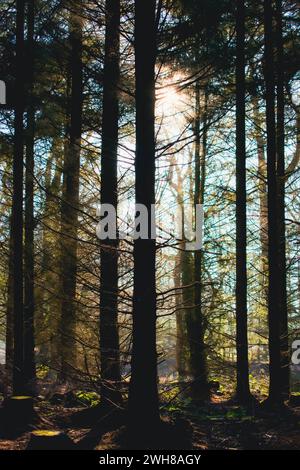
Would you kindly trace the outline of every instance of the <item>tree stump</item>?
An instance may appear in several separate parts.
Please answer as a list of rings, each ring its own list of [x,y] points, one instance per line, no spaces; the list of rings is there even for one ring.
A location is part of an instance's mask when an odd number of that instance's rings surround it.
[[[300,394],[291,394],[289,400],[289,405],[293,407],[299,407],[300,405]]]
[[[5,399],[1,408],[0,427],[0,432],[2,436],[13,438],[26,430],[33,424],[37,424],[39,418],[37,414],[34,409],[34,401],[32,397],[28,396],[12,396]]]
[[[72,440],[64,433],[59,431],[47,430],[38,430],[31,432],[31,436],[26,450],[74,450],[76,446]]]
[[[6,399],[3,404],[3,409],[4,415],[7,421],[13,425],[26,424],[32,422],[35,417],[34,404],[33,398],[28,396],[12,396]]]

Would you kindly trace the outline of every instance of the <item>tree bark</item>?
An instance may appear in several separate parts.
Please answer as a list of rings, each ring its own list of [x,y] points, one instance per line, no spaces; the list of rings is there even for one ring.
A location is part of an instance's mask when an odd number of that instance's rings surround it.
[[[186,379],[188,374],[188,351],[187,330],[186,313],[184,309],[185,299],[185,290],[183,288],[185,284],[190,284],[184,273],[185,251],[184,253],[185,243],[183,239],[179,242],[179,250],[175,259],[174,280],[174,286],[176,290],[175,294],[176,296],[176,362],[178,377],[180,382]],[[177,202],[178,204],[177,211],[182,214],[178,216],[178,220],[183,222],[184,218],[183,214],[184,210],[183,204],[182,185],[181,179],[179,179],[177,187]],[[179,227],[178,233],[183,233],[183,226]]]
[[[279,298],[280,334],[281,364],[281,391],[284,400],[288,399],[290,394],[289,367],[289,352],[288,329],[287,286],[286,273],[287,275],[286,258],[286,245],[285,222],[285,129],[284,116],[285,112],[284,91],[284,71],[283,48],[282,23],[282,0],[276,0],[276,38],[277,58],[276,62],[277,94],[277,118],[276,133],[277,155],[277,177],[278,199],[278,241],[279,245],[278,258],[278,278],[279,290],[278,294]]]
[[[262,116],[259,112],[259,103],[256,95],[252,97],[254,112],[255,138],[257,146],[258,168],[258,181],[259,203],[259,221],[260,233],[261,255],[261,276],[262,300],[267,303],[268,290],[266,281],[268,270],[268,215],[267,186],[266,179],[267,175],[265,153],[265,142],[262,133]]]
[[[189,326],[190,369],[192,376],[191,394],[193,399],[202,400],[208,399],[210,394],[208,385],[206,357],[204,339],[204,324],[202,304],[202,250],[197,250],[194,255],[194,265],[193,269],[194,273],[194,308],[189,313],[190,321],[188,322]],[[204,164],[206,142],[204,142],[203,149],[203,154],[201,159],[201,138],[200,134],[201,116],[201,98],[200,83],[196,82],[195,105],[195,177],[194,200],[194,209],[196,214],[196,206],[204,203],[204,190],[205,162]],[[206,110],[204,110],[203,117],[203,123],[206,127]],[[204,136],[206,141],[206,132]]]
[[[79,182],[82,124],[83,87],[82,76],[82,33],[81,0],[75,0],[70,7],[70,30],[71,60],[70,67],[71,77],[70,122],[69,132],[67,132],[67,138],[63,174],[63,193],[61,210],[62,232],[62,266],[61,270],[62,286],[61,327],[62,356],[61,361],[61,378],[64,382],[73,375],[76,364],[76,286],[77,264],[78,230],[79,190]]]
[[[259,305],[263,307],[263,317],[261,314],[257,320],[257,325],[260,332],[265,331],[265,322],[267,318],[268,286],[268,213],[267,190],[267,184],[266,179],[267,177],[265,151],[265,142],[262,127],[263,114],[259,112],[259,107],[258,92],[257,89],[252,97],[253,111],[253,120],[255,128],[254,137],[256,141],[257,149],[258,181],[259,213],[259,227],[260,249],[259,287],[260,289],[260,294],[258,300]],[[263,343],[260,335],[258,338],[258,350],[257,361],[266,360],[265,348],[262,354]]]
[[[135,0],[135,28],[136,112],[136,158],[135,162],[136,176],[135,186],[136,196],[136,203],[144,204],[148,211],[148,239],[137,239],[134,243],[134,283],[133,306],[133,339],[131,369],[131,378],[129,392],[129,424],[136,434],[144,430],[149,434],[154,433],[159,420],[157,377],[156,326],[156,278],[155,274],[156,262],[156,245],[155,240],[151,238],[151,205],[155,204],[155,63],[156,51],[155,0],[149,0],[145,2]]]
[[[176,314],[176,363],[179,381],[182,382],[187,378],[188,374],[189,351],[188,350],[187,327],[187,313],[184,309],[184,304],[189,301],[185,298],[186,290],[182,288],[185,285],[192,284],[192,279],[190,282],[184,273],[185,251],[185,241],[183,236],[179,242],[178,253],[175,258],[174,278]],[[184,177],[178,167],[176,167],[177,179],[176,183],[172,180],[173,174],[173,162],[171,162],[170,171],[168,178],[170,186],[173,190],[177,203],[177,233],[184,234],[184,207],[183,184]],[[191,270],[188,271],[189,279],[191,276]]]
[[[35,347],[34,326],[34,144],[35,122],[35,113],[33,99],[34,59],[34,0],[28,1],[27,22],[27,64],[28,68],[27,91],[28,100],[27,109],[26,151],[25,196],[25,235],[24,258],[24,370],[26,386],[30,394],[35,391],[36,370],[35,369],[35,355],[34,351]]]
[[[23,300],[23,175],[24,153],[24,131],[23,127],[24,105],[24,83],[23,79],[24,65],[24,0],[17,0],[16,35],[16,71],[15,94],[15,119],[14,128],[15,132],[14,139],[13,178],[12,226],[12,233],[13,241],[12,245],[13,261],[13,291],[14,303],[13,307],[14,311],[14,346],[13,381],[13,393],[16,395],[24,393],[24,372],[23,349],[23,307],[24,309]]]
[[[120,0],[106,0],[106,25],[103,100],[102,133],[101,180],[101,204],[111,204],[117,212],[117,205],[118,201],[117,192],[118,125],[119,117],[119,85],[120,67],[119,63],[120,31]],[[101,397],[103,405],[110,405],[121,402],[120,384],[121,382],[118,323],[118,239],[108,239],[104,241],[101,249],[100,274],[100,347],[101,381]]]
[[[61,340],[60,336],[61,316],[61,251],[60,247],[61,239],[60,229],[61,225],[61,216],[59,203],[62,190],[61,180],[63,156],[64,152],[63,138],[59,133],[53,137],[50,155],[49,155],[45,169],[44,185],[45,191],[45,198],[43,206],[42,217],[46,222],[42,224],[41,243],[42,247],[40,261],[41,268],[39,274],[39,280],[35,294],[37,308],[35,312],[36,336],[36,340],[37,344],[41,343],[39,350],[39,362],[50,363],[51,375],[55,381],[60,370],[61,360]],[[43,286],[50,286],[45,290]],[[54,174],[51,173],[54,168]]]
[[[282,404],[281,386],[281,366],[280,343],[280,317],[278,313],[279,296],[278,259],[279,242],[278,237],[278,211],[277,198],[278,190],[277,185],[276,162],[276,137],[275,114],[275,82],[274,75],[275,71],[274,62],[273,23],[274,14],[272,0],[264,0],[264,28],[265,50],[265,64],[266,108],[267,148],[267,176],[268,198],[268,259],[269,269],[268,302],[269,344],[269,351],[270,363],[269,367],[270,375],[270,380],[268,404],[272,406],[276,406]]]
[[[246,206],[247,200],[246,177],[246,147],[245,110],[245,7],[244,0],[237,0],[236,22],[237,44],[236,71],[236,337],[237,359],[237,381],[236,398],[242,404],[248,404],[250,397],[249,376],[248,347],[248,330],[247,291],[247,212]]]
[[[9,383],[11,383],[12,377],[13,366],[14,346],[13,347],[14,339],[14,320],[13,297],[13,287],[14,283],[13,278],[13,246],[12,223],[12,217],[10,217],[9,247],[8,271],[7,292],[6,320],[5,345],[6,343],[5,352],[5,363],[6,369],[9,379]]]
[[[184,313],[182,309],[182,295],[180,295],[180,291],[182,286],[182,255],[181,250],[175,258],[174,279],[175,296],[176,316],[176,366],[179,382],[183,381],[186,377],[187,373],[186,360],[186,331],[184,317]]]

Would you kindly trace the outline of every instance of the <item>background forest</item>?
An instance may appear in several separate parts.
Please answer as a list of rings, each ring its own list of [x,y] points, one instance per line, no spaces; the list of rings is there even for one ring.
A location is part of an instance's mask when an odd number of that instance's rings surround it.
[[[157,448],[157,438],[162,448],[185,448],[191,434],[194,448],[299,447],[300,438],[291,423],[290,445],[265,437],[270,416],[299,412],[289,406],[300,404],[300,364],[292,358],[296,339],[300,339],[300,192],[300,61],[299,3],[295,1],[156,0],[2,0],[0,7],[0,79],[6,83],[7,103],[0,108],[0,387],[2,404],[0,448],[25,448],[30,437],[30,446],[55,448],[58,434],[64,446],[80,442],[83,448],[95,448],[85,433],[94,426],[103,434],[126,425],[126,446]],[[117,229],[124,232],[135,219],[134,204],[155,205],[159,234],[156,240],[98,239],[99,204],[111,204],[118,209]],[[186,219],[194,222],[197,204],[204,206],[203,249],[190,251],[185,236],[178,236]],[[248,415],[264,415],[264,427],[257,429]],[[205,434],[214,421],[218,421],[215,440]],[[163,426],[170,428],[169,443],[164,441],[166,432],[155,432]],[[241,440],[232,442],[230,436],[239,432]],[[251,441],[252,430],[260,443]],[[228,422],[239,431],[228,431]]]

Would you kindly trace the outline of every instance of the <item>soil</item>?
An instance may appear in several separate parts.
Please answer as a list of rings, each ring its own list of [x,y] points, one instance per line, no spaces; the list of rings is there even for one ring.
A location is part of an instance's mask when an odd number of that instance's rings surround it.
[[[293,450],[300,449],[300,407],[286,407],[285,411],[281,414],[276,413],[272,414],[256,410],[253,415],[249,415],[245,410],[229,402],[223,400],[218,396],[214,396],[209,404],[202,406],[189,405],[173,411],[162,411],[163,426],[169,426],[169,432],[162,431],[162,435],[169,435],[169,442],[161,441],[160,449],[186,449],[209,450],[215,449],[250,450]],[[0,450],[23,450],[27,447],[32,429],[47,429],[64,431],[80,449],[93,449],[104,450],[128,448],[124,441],[125,427],[118,424],[116,430],[110,421],[110,427],[105,429],[100,421],[98,425],[76,427],[72,422],[72,416],[83,408],[78,408],[65,407],[60,404],[56,405],[51,404],[47,401],[37,401],[35,409],[40,418],[40,422],[13,439],[0,438]]]

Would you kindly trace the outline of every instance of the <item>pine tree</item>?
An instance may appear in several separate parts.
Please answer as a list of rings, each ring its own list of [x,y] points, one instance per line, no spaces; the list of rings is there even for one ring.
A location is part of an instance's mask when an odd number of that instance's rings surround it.
[[[24,368],[25,380],[29,392],[34,392],[36,375],[35,370],[35,355],[34,351],[35,347],[34,320],[34,146],[35,124],[35,115],[33,91],[34,69],[34,0],[28,1],[27,20],[27,65],[28,69],[27,90],[27,126],[25,139],[26,145],[26,158],[25,162],[26,166],[25,181],[25,229],[24,252]]]
[[[236,21],[237,47],[236,70],[236,336],[237,358],[237,385],[236,396],[238,401],[243,404],[247,404],[250,398],[249,377],[247,321],[247,227],[246,222],[247,218],[246,207],[247,196],[246,195],[246,167],[245,104],[245,5],[243,0],[237,0]]]
[[[203,285],[202,272],[203,254],[202,250],[197,250],[194,255],[193,261],[194,283],[194,309],[190,310],[188,323],[190,358],[190,371],[192,375],[191,394],[193,399],[202,400],[208,399],[210,394],[208,384],[206,357],[204,338],[204,334],[203,301],[202,297]],[[196,215],[196,206],[204,203],[204,164],[206,146],[204,139],[203,154],[201,157],[201,136],[200,132],[201,120],[201,93],[200,84],[198,80],[195,89],[195,173],[194,196],[194,211]],[[207,103],[204,103],[203,110],[203,126],[206,127],[207,123],[207,108]],[[203,131],[203,138],[206,139],[206,131]],[[208,102],[205,96],[204,101]]]
[[[276,162],[276,136],[275,113],[275,77],[274,56],[273,23],[274,13],[272,0],[264,0],[264,27],[265,49],[265,65],[266,109],[267,149],[267,176],[268,198],[268,253],[269,275],[268,298],[268,317],[269,329],[270,383],[268,405],[273,406],[282,404],[281,385],[281,366],[280,343],[280,317],[278,314],[280,283],[278,275],[279,248],[278,231],[278,205],[277,200],[278,192]]]
[[[103,95],[102,140],[101,175],[101,204],[111,204],[117,212],[118,191],[117,182],[118,127],[119,115],[119,56],[120,0],[106,0],[106,27],[105,50]],[[121,395],[119,389],[121,381],[119,347],[118,318],[118,241],[113,239],[107,239],[102,242],[101,255],[100,304],[100,337],[101,371],[101,395],[103,404],[109,405],[121,402]]]
[[[77,264],[78,231],[79,201],[80,158],[81,150],[82,118],[83,94],[83,83],[82,76],[83,72],[82,59],[82,0],[76,0],[70,4],[70,36],[71,52],[70,63],[71,85],[70,108],[70,120],[67,135],[63,173],[63,193],[61,209],[62,229],[62,249],[61,264],[62,294],[61,317],[61,351],[62,355],[61,366],[61,380],[67,380],[74,372],[76,365],[76,342],[75,338],[76,330],[76,286]]]
[[[24,359],[23,355],[24,341],[24,336],[23,319],[24,313],[23,290],[23,175],[24,153],[24,130],[23,126],[24,108],[24,82],[23,78],[24,64],[24,48],[25,44],[24,37],[25,5],[23,0],[17,0],[16,17],[16,69],[15,92],[14,150],[13,167],[13,191],[12,214],[12,235],[13,273],[13,300],[14,322],[14,349],[13,372],[13,393],[16,395],[25,393],[24,386]]]
[[[136,90],[135,94],[136,102],[136,156],[135,163],[136,179],[135,183],[136,197],[136,203],[144,205],[148,211],[148,239],[137,239],[134,243],[134,281],[133,304],[133,335],[131,369],[131,378],[129,392],[129,423],[131,427],[138,435],[142,431],[152,434],[159,420],[157,380],[156,325],[156,245],[155,240],[151,238],[151,205],[155,204],[155,135],[154,131],[155,117],[155,63],[156,51],[155,0],[150,0],[143,2],[135,0],[135,52]]]
[[[278,241],[279,245],[278,262],[279,293],[278,291],[279,300],[280,330],[281,368],[281,391],[283,399],[287,399],[290,393],[289,376],[289,353],[288,330],[288,319],[286,283],[287,266],[286,265],[286,246],[285,223],[285,127],[285,108],[284,85],[284,75],[282,17],[282,0],[276,0],[276,8],[275,12],[276,26],[276,40],[277,58],[276,63],[277,113],[276,132],[277,160],[276,164],[277,170],[278,206]]]

